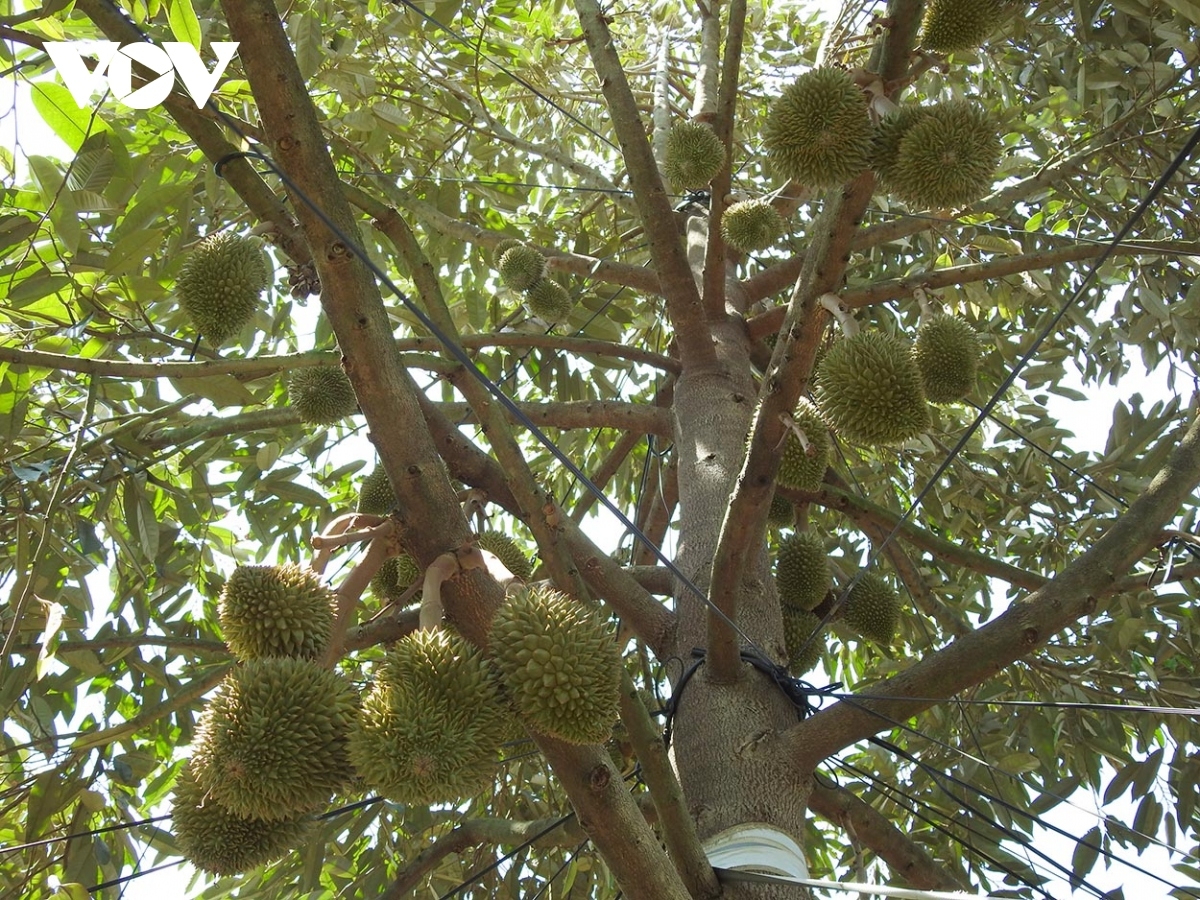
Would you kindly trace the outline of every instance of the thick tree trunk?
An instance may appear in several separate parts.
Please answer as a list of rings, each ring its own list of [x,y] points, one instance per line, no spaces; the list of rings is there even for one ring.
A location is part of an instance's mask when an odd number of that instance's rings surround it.
[[[714,683],[703,664],[682,690],[673,733],[673,752],[684,794],[702,840],[735,825],[754,821],[780,827],[802,843],[809,778],[774,750],[774,736],[797,723],[796,708],[769,678],[746,663],[735,683]],[[680,544],[676,564],[698,587],[707,591],[714,552],[731,491],[741,467],[756,392],[742,323],[730,321],[713,328],[723,372],[685,374],[677,385],[674,405],[679,472]],[[739,600],[738,626],[761,648],[781,662],[784,652],[781,616],[765,546],[743,584]],[[680,671],[693,664],[692,648],[706,646],[708,609],[699,599],[682,589],[677,596],[680,619],[678,654],[684,663],[670,672],[678,690]],[[726,889],[727,897],[798,897],[797,888],[741,885]]]

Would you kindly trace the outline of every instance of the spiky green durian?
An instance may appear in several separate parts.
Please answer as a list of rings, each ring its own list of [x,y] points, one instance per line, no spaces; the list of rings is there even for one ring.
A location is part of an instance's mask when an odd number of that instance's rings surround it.
[[[522,243],[518,243],[508,249],[501,255],[497,266],[501,279],[506,286],[514,290],[523,291],[531,289],[545,274],[545,258],[538,250]]]
[[[511,714],[480,652],[458,637],[440,629],[417,631],[401,639],[387,656],[363,702],[361,713],[351,731],[350,754],[356,770],[370,786],[393,801],[423,805],[450,802],[478,793],[490,784],[497,770],[500,745],[509,734]]]
[[[768,247],[776,241],[784,231],[784,221],[769,201],[758,199],[753,199],[732,204],[722,213],[721,228],[723,237],[727,244],[739,251],[748,253]]]
[[[567,319],[573,306],[572,298],[566,288],[550,277],[545,277],[538,280],[526,293],[526,304],[531,313],[549,324],[557,324]]]
[[[888,190],[904,201],[920,206],[935,208],[954,208],[978,199],[991,187],[1002,149],[997,123],[984,111],[969,101],[957,100],[926,107],[926,114],[908,128],[900,140],[896,157],[887,179]]]
[[[509,571],[520,580],[528,581],[532,578],[533,567],[521,546],[511,536],[495,531],[486,531],[481,534],[476,542],[478,547],[483,550],[487,550],[497,556]]]
[[[398,600],[413,583],[422,576],[421,569],[409,554],[401,554],[386,559],[369,584],[374,595],[383,602],[392,602]],[[409,599],[414,604],[421,598],[419,592]]]
[[[236,657],[242,661],[269,657],[298,657],[315,660],[326,651],[333,623],[335,595],[311,570],[291,564],[280,566],[238,566],[225,583],[218,607],[220,623],[227,644]]]
[[[889,644],[894,638],[899,622],[900,603],[898,595],[885,578],[877,573],[868,571],[864,573],[847,598],[843,610],[843,617],[846,625],[865,638],[883,644]]]
[[[710,126],[702,122],[686,121],[672,125],[667,137],[663,170],[671,184],[677,190],[705,187],[713,179],[724,164],[726,155],[724,146]]]
[[[849,440],[869,446],[897,443],[914,437],[930,426],[930,418],[922,387],[920,371],[912,358],[910,344],[901,338],[879,331],[865,331],[836,342],[831,346],[817,372],[815,395],[820,411],[830,425]]]
[[[1006,8],[1001,0],[927,0],[920,33],[920,46],[937,53],[947,53],[979,47],[1002,20]]]
[[[250,321],[258,307],[261,293],[269,285],[271,275],[263,252],[255,240],[227,232],[223,232],[206,238],[190,252],[183,265],[176,283],[176,291],[183,309],[198,332],[215,346],[222,344]]]
[[[811,610],[820,604],[832,586],[832,574],[823,540],[812,531],[800,531],[782,541],[779,547],[776,564],[776,582],[780,600],[786,605],[805,610]]]
[[[377,465],[361,484],[357,512],[374,515],[388,515],[396,504],[396,498],[386,471],[382,465]]]
[[[304,842],[315,821],[306,815],[272,821],[237,816],[227,811],[198,786],[189,766],[185,765],[176,781],[171,815],[174,835],[184,856],[197,867],[211,873],[224,876],[238,874],[280,858]]]
[[[964,319],[948,314],[934,315],[920,327],[913,348],[914,358],[920,370],[927,399],[936,404],[953,403],[966,397],[974,386],[981,350],[980,337]]]
[[[493,251],[492,261],[495,268],[499,269],[501,260],[504,254],[509,250],[515,247],[522,246],[523,242],[521,240],[513,238],[504,238],[496,246]]]
[[[843,183],[863,171],[868,164],[872,138],[872,127],[864,94],[845,71],[830,67],[820,67],[802,75],[771,103],[764,129],[763,141],[774,167],[787,178],[795,179],[813,187],[825,187]]]
[[[324,366],[295,369],[288,378],[287,385],[290,404],[300,413],[301,421],[309,424],[326,425],[333,424],[357,412],[358,403],[349,379],[340,366]]]
[[[789,607],[783,607],[783,615],[785,642],[789,658],[788,668],[792,675],[799,676],[808,671],[819,662],[825,645],[824,638],[819,635],[813,638],[813,634],[821,622],[821,618],[813,613]]]
[[[789,429],[782,450],[777,480],[783,486],[805,491],[814,491],[819,488],[829,463],[831,444],[827,428],[817,407],[808,398],[801,398],[791,417],[796,428],[804,434],[805,445],[794,431]]]
[[[772,496],[767,519],[769,526],[777,528],[787,528],[793,526],[796,518],[794,505],[786,498],[777,493]]]
[[[346,742],[358,698],[343,677],[310,661],[296,658],[266,658],[243,663],[234,668],[220,685],[199,720],[191,764],[197,781],[206,794],[234,815],[271,821],[285,820],[316,809],[351,778]]]
[[[600,743],[608,739],[618,711],[620,655],[611,629],[597,614],[558,591],[536,587],[510,597],[499,610],[494,621],[490,641],[492,655],[502,675],[506,693],[527,724],[535,730],[575,744]]]
[[[887,190],[899,156],[901,141],[911,127],[928,115],[928,107],[910,105],[902,106],[879,121],[875,128],[873,135],[870,166],[877,176],[883,188]]]

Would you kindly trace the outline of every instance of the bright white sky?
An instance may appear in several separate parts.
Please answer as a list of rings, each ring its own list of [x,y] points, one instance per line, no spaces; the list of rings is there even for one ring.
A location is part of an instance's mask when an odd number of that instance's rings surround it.
[[[1068,380],[1068,385],[1089,395],[1086,401],[1071,401],[1051,395],[1047,412],[1077,436],[1069,442],[1074,449],[1101,453],[1106,443],[1115,402],[1139,392],[1148,403],[1171,396],[1164,371],[1146,373],[1138,364],[1116,387],[1084,388],[1077,376]],[[0,80],[0,146],[15,152],[19,158],[24,151],[65,158],[68,149],[44,127],[29,104],[27,90],[19,86],[15,104],[13,80]],[[1117,864],[1106,870],[1102,858],[1088,880],[1105,891],[1123,885],[1127,900],[1163,896],[1167,889],[1160,883]],[[121,900],[160,900],[162,896],[183,897],[190,867],[179,867],[141,877],[125,885]],[[1081,835],[1097,822],[1087,813],[1063,805],[1044,818],[1071,833]],[[1184,884],[1182,877],[1169,868],[1164,851],[1152,850],[1138,858],[1129,851],[1120,851],[1138,865],[1155,872],[1176,884]],[[1038,847],[1069,866],[1075,843],[1049,832],[1038,837]],[[594,522],[593,536],[606,550],[614,547],[622,532],[616,522],[599,520]],[[1130,822],[1134,809],[1120,802],[1103,810]],[[1086,810],[1096,810],[1097,801],[1081,790],[1071,800]],[[1050,882],[1045,888],[1056,896],[1066,896],[1070,891],[1065,883]],[[1045,871],[1045,865],[1035,858],[1035,867]]]

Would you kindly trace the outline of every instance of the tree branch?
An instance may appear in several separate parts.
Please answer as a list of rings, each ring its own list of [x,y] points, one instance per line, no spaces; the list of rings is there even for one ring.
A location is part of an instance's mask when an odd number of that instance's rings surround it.
[[[1013,604],[1003,615],[940,651],[928,655],[903,672],[871,687],[871,697],[892,697],[896,700],[843,701],[805,720],[782,735],[780,749],[809,770],[827,756],[888,726],[890,721],[907,719],[932,705],[929,701],[905,699],[916,697],[949,697],[990,677],[1010,663],[1032,652],[1072,622],[1095,611],[1098,597],[1112,592],[1133,565],[1160,540],[1161,531],[1200,482],[1200,419],[1193,419],[1178,447],[1148,487],[1092,547],[1041,588]]]

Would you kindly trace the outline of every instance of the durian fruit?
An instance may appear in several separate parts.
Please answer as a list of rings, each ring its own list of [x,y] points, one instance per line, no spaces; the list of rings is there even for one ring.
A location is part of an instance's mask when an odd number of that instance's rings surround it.
[[[501,279],[506,286],[514,290],[523,291],[531,289],[544,275],[546,265],[544,256],[534,248],[519,242],[514,246],[510,247],[499,258],[497,266]]]
[[[819,662],[824,648],[824,638],[820,636],[810,640],[814,632],[821,623],[821,618],[814,613],[785,606],[782,611],[783,615],[785,642],[789,658],[788,667],[791,674],[798,677],[808,671]]]
[[[816,405],[806,398],[800,398],[792,417],[795,427],[804,433],[807,448],[791,429],[786,436],[781,454],[777,480],[783,486],[804,491],[818,491],[828,465],[832,446],[826,425]]]
[[[828,423],[848,440],[868,446],[898,443],[913,437],[930,426],[930,418],[922,387],[920,371],[912,358],[910,345],[901,338],[879,331],[864,331],[833,343],[817,371],[815,394],[818,407]]]
[[[775,528],[788,528],[793,526],[796,518],[795,507],[788,499],[777,493],[772,496],[767,519],[768,525]]]
[[[607,623],[579,603],[554,590],[536,587],[509,597],[495,617],[490,640],[491,654],[503,677],[504,690],[525,722],[534,730],[576,744],[601,743],[608,739],[618,712],[620,658],[614,636]]]
[[[991,188],[1002,150],[998,126],[989,114],[969,101],[958,100],[932,105],[904,133],[900,140],[894,164],[890,168],[885,187],[892,193],[910,204],[933,208],[955,208],[976,200]]]
[[[980,337],[964,319],[948,314],[936,314],[921,325],[913,347],[913,355],[921,374],[926,396],[930,403],[943,404],[956,402],[967,396],[974,386],[981,350]]]
[[[803,74],[770,105],[763,135],[764,145],[775,168],[787,178],[795,179],[813,187],[826,187],[844,183],[867,168],[872,144],[872,126],[864,93],[846,72],[832,67],[822,67]]]
[[[225,583],[218,606],[220,623],[227,644],[235,656],[242,661],[271,657],[298,657],[315,661],[326,651],[334,619],[335,595],[311,570],[290,564],[281,566],[238,566]]]
[[[237,816],[227,811],[199,787],[188,765],[184,765],[175,784],[172,809],[172,829],[182,854],[197,867],[212,874],[223,876],[238,874],[280,858],[303,843],[311,832],[314,821],[310,816],[303,815],[272,821]]]
[[[451,802],[479,793],[489,786],[497,771],[500,746],[509,735],[512,716],[481,653],[459,637],[440,629],[416,631],[402,638],[388,654],[363,702],[362,711],[351,731],[350,755],[355,768],[368,785],[393,801],[422,805]]]
[[[346,745],[358,698],[343,677],[308,660],[293,658],[268,658],[240,663],[221,684],[199,720],[191,763],[197,782],[206,795],[235,815],[277,822],[310,812],[327,802],[331,794],[349,781],[351,774]]]
[[[894,639],[899,622],[900,604],[898,595],[885,578],[874,572],[865,572],[847,597],[843,609],[843,618],[847,626],[862,636],[877,643],[888,644]]]
[[[340,366],[296,368],[290,375],[287,384],[290,404],[300,413],[301,421],[309,424],[326,425],[333,424],[357,412],[358,403],[349,379]]]
[[[526,293],[526,304],[531,313],[549,324],[558,324],[567,319],[574,304],[567,289],[552,278],[545,277],[539,279]]]
[[[726,160],[725,147],[710,126],[702,122],[684,121],[672,126],[667,137],[663,171],[673,187],[678,190],[705,187],[717,175]]]
[[[493,267],[499,269],[501,260],[504,254],[509,250],[524,244],[521,240],[513,238],[505,238],[498,243],[494,249],[492,259]]]
[[[781,602],[785,605],[807,611],[815,608],[822,602],[832,585],[832,574],[823,540],[813,531],[801,531],[793,534],[781,542],[776,559],[776,583]]]
[[[999,25],[1005,11],[1003,0],[927,0],[920,33],[920,46],[936,53],[946,53],[977,48],[982,45],[991,32]]]
[[[356,510],[361,513],[375,515],[388,515],[396,504],[396,498],[386,471],[382,465],[377,465],[364,480],[361,486]]]
[[[476,543],[479,548],[494,553],[512,574],[522,581],[529,581],[533,573],[533,566],[520,545],[512,538],[505,534],[495,531],[488,531],[481,533]]]
[[[875,172],[882,187],[888,190],[896,165],[902,140],[910,128],[928,115],[929,107],[908,104],[901,106],[881,119],[876,126],[873,135],[870,167]]]
[[[387,558],[369,584],[374,595],[383,603],[397,601],[415,581],[422,577],[422,572],[414,559],[408,553]],[[415,603],[421,598],[419,592],[411,598],[410,602]]]
[[[740,252],[749,253],[769,247],[780,237],[784,229],[784,221],[769,201],[761,199],[753,199],[732,204],[723,211],[721,222],[722,235],[726,243]]]
[[[196,329],[214,346],[219,346],[250,321],[259,305],[260,294],[269,285],[271,276],[263,252],[254,240],[228,232],[221,232],[207,238],[194,248],[183,265],[176,283],[176,290],[182,307]]]

